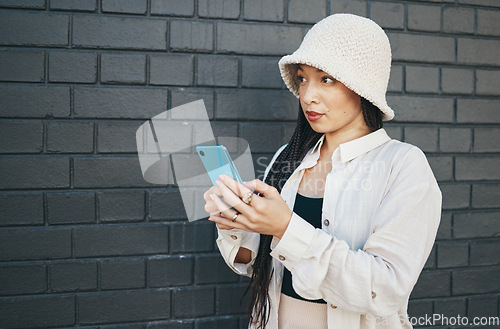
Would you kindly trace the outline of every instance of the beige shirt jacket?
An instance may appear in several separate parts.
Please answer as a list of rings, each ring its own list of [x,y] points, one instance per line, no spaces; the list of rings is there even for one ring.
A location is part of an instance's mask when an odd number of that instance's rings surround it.
[[[391,139],[383,128],[341,145],[332,153],[332,171],[327,174],[322,212],[322,229],[315,228],[294,212],[282,239],[274,238],[271,244],[274,270],[270,285],[270,319],[266,328],[273,329],[278,328],[278,310],[284,266],[291,271],[294,290],[305,299],[323,299],[328,303],[327,312],[328,329],[339,329],[412,328],[407,313],[408,298],[431,251],[440,221],[442,196],[439,187],[423,152],[415,146]],[[236,229],[224,230],[219,229],[217,243],[223,257],[230,268],[240,275],[251,276],[253,260],[258,250],[260,235]],[[324,139],[324,134],[283,186],[281,195],[292,211],[294,206],[295,197],[305,170],[314,166],[317,162]],[[240,247],[251,249],[253,258],[249,264],[233,263]],[[274,161],[286,144],[277,151],[266,170],[267,175]]]

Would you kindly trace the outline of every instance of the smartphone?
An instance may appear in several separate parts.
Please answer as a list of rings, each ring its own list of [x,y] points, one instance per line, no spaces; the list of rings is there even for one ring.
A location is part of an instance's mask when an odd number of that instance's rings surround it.
[[[241,178],[230,156],[228,149],[224,145],[220,144],[221,145],[200,145],[195,148],[214,186],[216,186],[216,181],[220,179],[218,175],[225,174],[229,176],[238,182],[242,183]]]

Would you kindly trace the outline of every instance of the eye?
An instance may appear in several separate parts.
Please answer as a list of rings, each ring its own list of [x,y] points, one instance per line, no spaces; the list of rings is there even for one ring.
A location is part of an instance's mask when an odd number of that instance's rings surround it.
[[[324,77],[322,77],[322,82],[327,83],[332,83],[336,81],[336,80],[330,77],[326,76]]]
[[[299,83],[305,82],[306,81],[305,77],[301,76],[297,76],[297,81],[298,79]]]

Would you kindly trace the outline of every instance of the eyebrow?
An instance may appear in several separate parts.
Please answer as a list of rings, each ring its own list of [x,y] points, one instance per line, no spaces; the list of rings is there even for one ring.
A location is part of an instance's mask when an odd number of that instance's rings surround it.
[[[316,67],[316,72],[323,72],[323,71],[317,68]],[[297,69],[303,72],[303,69],[299,66],[296,66],[299,68]]]

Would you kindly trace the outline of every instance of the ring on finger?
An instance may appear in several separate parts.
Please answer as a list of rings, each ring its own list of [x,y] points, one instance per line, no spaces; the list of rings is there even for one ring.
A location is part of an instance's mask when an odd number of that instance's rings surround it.
[[[234,216],[232,218],[232,222],[236,222],[236,220],[240,213],[238,212],[236,212]]]
[[[242,199],[242,200],[245,204],[249,205],[251,201],[253,196],[253,192],[251,191],[250,191],[244,195]]]

